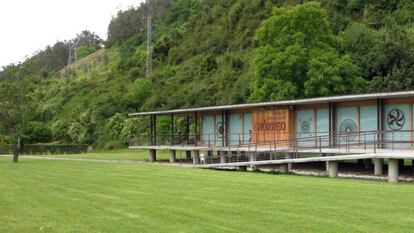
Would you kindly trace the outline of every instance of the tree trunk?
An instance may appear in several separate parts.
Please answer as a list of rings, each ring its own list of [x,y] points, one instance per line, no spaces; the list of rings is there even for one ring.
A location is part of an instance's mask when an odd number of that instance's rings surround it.
[[[13,163],[17,163],[19,159],[19,156],[21,152],[21,141],[19,136],[17,140],[17,141],[13,146]]]
[[[19,154],[20,154],[18,150],[16,150],[17,148],[13,150],[13,163],[17,163],[19,158]]]

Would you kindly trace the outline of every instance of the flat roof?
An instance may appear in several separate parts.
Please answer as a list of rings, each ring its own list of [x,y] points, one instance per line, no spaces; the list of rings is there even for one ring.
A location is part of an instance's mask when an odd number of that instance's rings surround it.
[[[337,96],[323,97],[301,99],[280,101],[267,102],[255,103],[243,104],[227,105],[195,108],[179,109],[159,111],[142,112],[134,113],[130,113],[129,116],[161,115],[170,114],[182,114],[196,112],[204,112],[224,110],[236,110],[252,108],[272,107],[281,106],[291,106],[312,104],[323,103],[342,102],[360,100],[384,99],[389,98],[397,98],[414,97],[414,91],[403,91],[399,92],[390,92],[380,93],[366,94],[344,95]]]

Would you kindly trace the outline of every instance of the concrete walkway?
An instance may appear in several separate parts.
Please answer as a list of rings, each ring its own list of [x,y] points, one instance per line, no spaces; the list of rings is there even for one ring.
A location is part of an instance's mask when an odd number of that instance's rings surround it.
[[[209,168],[214,168],[226,166],[236,167],[243,166],[251,166],[270,165],[274,165],[290,163],[306,163],[315,162],[344,161],[364,159],[401,159],[414,160],[414,152],[383,152],[385,153],[365,154],[342,155],[330,156],[324,156],[303,158],[289,159],[266,160],[260,161],[253,161],[230,163],[222,163],[210,164],[198,165],[198,167]]]

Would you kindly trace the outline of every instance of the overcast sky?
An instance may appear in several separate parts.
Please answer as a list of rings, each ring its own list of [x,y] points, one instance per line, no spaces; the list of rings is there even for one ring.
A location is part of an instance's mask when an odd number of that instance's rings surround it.
[[[25,57],[49,45],[53,45],[57,40],[67,40],[75,37],[75,35],[83,30],[89,30],[98,34],[101,38],[106,39],[107,33],[107,28],[112,16],[116,15],[118,9],[126,9],[130,6],[138,6],[142,0],[37,0],[0,0],[0,68],[11,63],[23,61]]]

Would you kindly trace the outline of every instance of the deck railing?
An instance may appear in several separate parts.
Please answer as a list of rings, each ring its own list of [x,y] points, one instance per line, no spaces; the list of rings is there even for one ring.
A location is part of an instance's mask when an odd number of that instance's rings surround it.
[[[376,131],[342,132],[331,133],[325,132],[310,132],[306,136],[298,134],[290,138],[286,138],[287,134],[230,134],[223,137],[219,137],[215,134],[191,135],[170,134],[153,136],[149,135],[140,135],[131,141],[130,146],[170,146],[195,147],[201,150],[199,161],[203,164],[216,163],[241,162],[251,160],[253,157],[255,161],[285,158],[286,151],[294,157],[298,156],[298,152],[307,153],[307,156],[322,156],[325,154],[349,154],[376,153],[379,151],[410,150],[414,149],[414,130],[401,130],[399,131]],[[216,151],[220,153],[212,153]]]
[[[384,148],[393,150],[398,149],[412,149],[414,146],[414,130],[401,130],[399,131],[370,131],[348,132],[337,132],[333,133],[325,132],[309,132],[305,135],[297,133],[292,137],[287,137],[287,134],[277,133],[253,133],[245,134],[241,133],[224,135],[210,134],[195,135],[179,134],[145,135],[138,135],[130,141],[130,146],[200,146],[207,147],[212,149],[225,147],[234,148],[243,148],[248,147],[253,148],[272,147],[272,150],[285,149],[296,151],[301,150],[308,150],[341,149],[349,151],[354,148],[366,150],[370,149],[374,151],[377,148]]]

